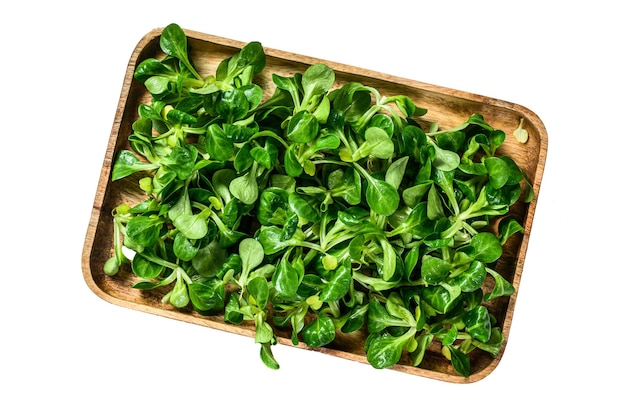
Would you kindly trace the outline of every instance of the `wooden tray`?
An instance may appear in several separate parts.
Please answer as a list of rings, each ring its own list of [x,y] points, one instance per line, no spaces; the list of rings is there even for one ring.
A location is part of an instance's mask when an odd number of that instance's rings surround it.
[[[103,265],[112,254],[112,209],[121,203],[134,204],[144,199],[135,180],[110,182],[111,171],[115,155],[122,149],[129,149],[127,140],[140,103],[149,102],[150,96],[143,85],[133,79],[134,67],[146,58],[160,55],[159,40],[162,28],[148,32],[137,45],[129,61],[95,197],[82,253],[82,269],[86,283],[99,297],[116,305],[229,332],[254,337],[254,326],[232,325],[224,322],[221,316],[210,317],[202,316],[192,311],[180,311],[160,303],[160,296],[133,289],[129,273],[123,268],[114,279],[103,274]],[[413,99],[418,106],[428,108],[428,113],[421,119],[427,122],[436,121],[443,128],[453,127],[465,121],[473,113],[481,113],[489,124],[507,133],[507,138],[500,151],[512,157],[528,175],[538,197],[547,151],[547,132],[539,117],[525,107],[500,100],[393,76],[311,57],[265,48],[267,59],[266,69],[254,81],[269,93],[272,86],[271,73],[289,76],[296,72],[304,72],[309,65],[321,62],[330,66],[336,73],[337,86],[353,80],[374,87],[387,97],[402,93]],[[391,368],[402,372],[455,383],[466,383],[480,380],[493,371],[499,362],[505,349],[505,343],[496,359],[482,351],[472,358],[472,374],[468,379],[458,375],[447,360],[438,352],[427,352],[420,368],[403,361]],[[537,199],[531,203],[515,205],[511,211],[524,227],[526,233],[516,235],[508,241],[497,268],[518,290],[521,277]],[[193,31],[186,30],[192,57],[200,73],[213,74],[219,62],[237,52],[245,43]],[[363,349],[363,334],[352,334],[347,335],[339,334],[332,344],[316,350],[332,355],[368,364]],[[492,313],[498,318],[504,337],[508,340],[516,298],[515,294],[494,303]],[[524,119],[524,127],[529,133],[529,141],[523,145],[513,137],[512,131],[519,126],[520,118]],[[276,331],[280,344],[291,345],[289,333]],[[301,342],[297,347],[310,350]]]

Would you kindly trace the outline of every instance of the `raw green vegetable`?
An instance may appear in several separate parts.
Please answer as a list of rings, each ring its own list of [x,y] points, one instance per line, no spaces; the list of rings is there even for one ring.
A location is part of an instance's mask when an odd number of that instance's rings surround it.
[[[427,351],[439,350],[461,376],[471,375],[470,353],[477,348],[497,356],[504,339],[495,318],[490,314],[485,302],[510,295],[516,290],[495,268],[509,237],[524,230],[513,217],[505,217],[514,203],[533,199],[532,190],[523,172],[512,159],[497,152],[506,135],[488,124],[480,114],[470,114],[464,124],[442,131],[435,124],[424,129],[419,118],[427,112],[405,96],[384,97],[375,89],[354,81],[335,88],[334,70],[320,63],[292,76],[271,74],[275,87],[269,99],[262,101],[263,89],[253,82],[265,66],[265,55],[259,42],[252,42],[221,63],[214,74],[201,77],[188,53],[186,36],[180,27],[173,23],[163,30],[160,43],[165,58],[149,58],[137,65],[135,76],[152,94],[152,102],[138,106],[138,116],[128,140],[130,149],[118,152],[111,175],[114,181],[133,175],[146,198],[134,207],[122,205],[114,209],[114,255],[105,263],[105,274],[114,275],[128,264],[135,277],[133,287],[142,290],[166,289],[163,303],[207,315],[222,315],[229,324],[254,323],[262,361],[273,370],[279,367],[270,347],[277,344],[276,329],[288,329],[293,344],[304,343],[313,348],[331,345],[338,334],[364,330],[369,335],[364,343],[367,360],[376,368],[387,368],[402,361],[419,367]]]

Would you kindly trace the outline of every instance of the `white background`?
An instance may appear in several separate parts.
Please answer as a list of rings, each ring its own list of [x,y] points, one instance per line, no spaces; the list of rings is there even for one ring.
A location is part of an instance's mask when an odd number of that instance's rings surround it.
[[[1,13],[0,104],[0,218],[2,222],[0,296],[0,414],[8,416],[74,415],[107,416],[258,415],[452,415],[530,415],[624,415],[624,290],[624,195],[625,115],[624,17],[614,1],[579,2],[417,1],[354,2],[326,1],[150,1],[103,2],[16,2]],[[278,345],[274,352],[282,367],[277,373],[262,366],[254,340],[108,304],[86,286],[81,269],[82,249],[93,200],[128,60],[138,41],[152,29],[174,22],[187,28],[242,41],[260,40],[265,46],[334,61],[513,102],[531,109],[543,120],[549,134],[548,157],[506,354],[494,372],[478,383],[459,385],[383,370],[313,352]]]

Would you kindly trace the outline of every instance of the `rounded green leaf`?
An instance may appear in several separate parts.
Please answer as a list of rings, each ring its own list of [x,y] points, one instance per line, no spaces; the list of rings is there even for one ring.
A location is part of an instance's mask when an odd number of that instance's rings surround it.
[[[200,249],[196,255],[192,260],[192,265],[199,274],[204,277],[214,277],[220,270],[222,266],[226,261],[228,257],[228,252],[219,246],[219,241],[214,240],[206,246]]]
[[[475,260],[471,262],[471,263],[467,269],[455,278],[455,283],[460,286],[462,292],[473,292],[481,287],[486,277],[486,268],[483,262]]]
[[[232,180],[229,186],[229,190],[231,194],[244,204],[251,204],[255,203],[258,197],[259,189],[256,179],[255,170],[252,169],[245,174]]]
[[[172,222],[178,231],[187,238],[192,240],[201,239],[208,233],[208,222],[206,218],[198,214],[192,214],[184,213],[174,218]]]
[[[148,78],[144,83],[145,87],[151,94],[155,95],[159,95],[168,92],[170,83],[170,77],[160,76],[156,75]]]
[[[392,157],[394,152],[394,144],[389,135],[385,130],[377,126],[372,126],[367,129],[364,136],[365,141],[356,151],[352,156],[353,160],[356,161],[362,158],[370,156],[375,158],[384,159],[388,159]]]
[[[464,325],[465,323],[466,330],[473,338],[485,343],[491,338],[491,321],[489,312],[485,306],[480,305],[465,313],[462,318]]]
[[[150,216],[136,216],[129,220],[126,227],[126,233],[129,239],[135,244],[141,246],[153,246],[159,238],[162,229],[163,223],[162,219]]]
[[[195,310],[203,314],[216,314],[224,310],[225,304],[225,290],[223,281],[219,279],[212,279],[208,280],[196,280],[188,285],[189,296]]]
[[[136,253],[131,262],[131,267],[134,274],[144,279],[150,279],[158,277],[163,271],[164,267],[152,261],[145,257],[140,253]]]
[[[334,340],[336,336],[334,322],[330,317],[322,315],[316,318],[302,329],[302,335],[305,343],[310,347],[314,348],[326,345]]]
[[[272,169],[272,162],[271,157],[267,150],[263,148],[255,146],[250,151],[250,156],[262,166],[267,169]]]
[[[448,262],[440,258],[428,255],[425,255],[422,260],[421,271],[421,276],[424,281],[429,284],[437,284],[447,278],[447,277],[450,272],[452,265]]]
[[[350,285],[352,281],[351,268],[349,263],[344,263],[332,272],[331,278],[322,291],[319,297],[321,301],[330,302],[339,300],[347,294],[350,288]]]
[[[452,151],[446,150],[434,145],[433,144],[435,151],[434,160],[433,158],[432,166],[442,171],[451,171],[455,169],[459,166],[460,162],[460,158],[458,154]]]
[[[287,139],[296,143],[307,143],[315,140],[319,132],[319,123],[313,114],[305,110],[302,110],[294,115],[289,121],[287,131]]]
[[[298,271],[291,264],[285,257],[278,264],[272,277],[272,282],[274,287],[279,294],[284,297],[289,298],[293,297],[297,291],[301,281]]]
[[[333,86],[335,79],[335,75],[332,69],[324,64],[319,63],[309,66],[302,76],[302,85],[305,95],[305,97],[310,98],[316,95],[324,94]]]
[[[263,97],[263,92],[262,88],[255,84],[249,84],[241,87],[240,89],[244,94],[249,103],[249,109],[252,110],[256,108],[261,102]]]
[[[448,350],[450,357],[451,362],[456,372],[465,377],[469,377],[471,373],[470,360],[467,354],[461,351],[453,346],[443,346]]]
[[[171,305],[175,307],[180,309],[184,308],[189,304],[190,300],[188,292],[187,285],[182,277],[178,276],[175,284],[173,289],[168,293],[169,297],[168,300]]]
[[[186,58],[187,54],[187,39],[185,34],[181,27],[177,24],[173,23],[163,29],[160,39],[160,46],[163,52],[169,55],[179,58],[179,59]]]
[[[265,309],[265,307],[269,298],[269,289],[268,284],[264,276],[256,275],[250,279],[247,283],[247,290],[254,299],[257,306],[261,309]]]
[[[320,213],[315,207],[310,200],[297,194],[293,193],[288,195],[288,201],[290,210],[295,213],[301,218],[309,222],[318,222],[320,218]]]
[[[220,161],[227,161],[233,156],[235,147],[233,143],[226,135],[223,129],[217,124],[211,124],[207,130],[206,145],[206,149],[212,159]]]
[[[475,249],[475,259],[488,264],[488,263],[495,262],[502,254],[502,246],[497,236],[489,232],[481,232],[474,236],[469,245]]]
[[[289,195],[285,190],[277,187],[272,187],[264,189],[259,198],[259,202],[257,210],[257,218],[262,225],[269,225],[273,224],[278,225],[283,225],[287,218],[287,211],[289,207],[288,199]]]
[[[192,243],[189,239],[185,237],[181,232],[175,235],[173,247],[175,255],[180,259],[184,261],[189,261],[194,258],[197,253],[199,248]]]
[[[400,198],[398,191],[394,187],[394,186],[382,180],[371,177],[372,178],[368,178],[368,182],[366,190],[366,200],[372,210],[379,215],[389,216],[395,212],[399,206]]]
[[[450,310],[455,304],[458,299],[454,297],[447,289],[440,285],[433,285],[422,288],[422,296],[425,301],[438,312],[444,314]]]
[[[287,247],[288,243],[284,242],[282,238],[282,233],[281,229],[276,226],[263,226],[260,230],[258,237],[259,241],[262,245],[264,253],[268,255],[271,255],[276,253]]]
[[[494,189],[498,189],[505,185],[508,181],[509,177],[509,164],[504,160],[500,158],[496,157],[489,157],[484,159],[484,164],[487,170],[490,184],[492,185]]]
[[[232,89],[223,91],[215,106],[216,112],[229,123],[242,119],[246,116],[250,109],[250,104],[246,95],[245,92],[239,89]]]
[[[273,370],[277,370],[280,368],[279,364],[274,357],[273,353],[271,349],[271,343],[263,343],[261,346],[260,355],[262,362],[269,368]]]
[[[284,165],[285,171],[289,176],[293,177],[297,177],[302,174],[303,170],[302,164],[299,161],[295,153],[295,148],[293,143],[285,152],[284,157]]]
[[[242,264],[246,269],[250,270],[254,269],[262,263],[264,258],[264,254],[263,247],[260,242],[255,239],[251,238],[245,238],[240,242],[239,247],[239,253],[241,258]]]
[[[397,363],[401,358],[403,346],[403,339],[386,334],[384,334],[375,336],[371,341],[367,349],[366,357],[368,361],[374,368],[379,369],[389,368],[391,366]]]

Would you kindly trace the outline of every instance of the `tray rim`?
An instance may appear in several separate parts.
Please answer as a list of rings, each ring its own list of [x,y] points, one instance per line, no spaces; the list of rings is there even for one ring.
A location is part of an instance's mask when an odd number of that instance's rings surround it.
[[[94,238],[102,211],[111,172],[117,140],[133,79],[133,72],[143,49],[161,35],[164,27],[158,27],[145,34],[136,45],[128,62],[98,182],[85,237],[81,260],[81,266],[84,280],[89,288],[100,298],[115,305],[176,320],[250,337],[254,337],[254,333],[247,328],[218,321],[201,320],[179,311],[158,308],[117,298],[103,290],[95,281],[91,271],[90,262],[94,247]],[[538,133],[538,158],[532,186],[535,194],[534,200],[529,203],[524,224],[524,232],[520,244],[512,282],[516,289],[519,289],[524,264],[545,166],[548,147],[548,135],[545,125],[535,112],[524,106],[512,102],[465,91],[454,89],[359,67],[264,46],[265,54],[270,57],[299,64],[307,64],[324,63],[337,71],[361,77],[367,77],[404,86],[501,108],[524,115],[524,119],[533,125]],[[518,292],[517,290],[509,299],[505,316],[501,326],[505,339],[499,354],[484,368],[466,378],[459,375],[447,374],[432,370],[405,365],[395,365],[387,369],[425,377],[432,379],[459,384],[476,382],[486,377],[497,367],[505,351],[509,336]],[[190,39],[238,49],[245,46],[245,42],[183,28],[186,35]],[[295,346],[289,338],[278,337],[280,344],[320,352],[366,364],[366,360],[363,356],[326,347],[311,348],[301,343]]]

